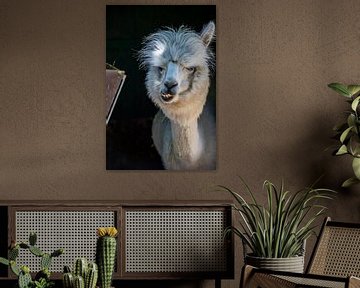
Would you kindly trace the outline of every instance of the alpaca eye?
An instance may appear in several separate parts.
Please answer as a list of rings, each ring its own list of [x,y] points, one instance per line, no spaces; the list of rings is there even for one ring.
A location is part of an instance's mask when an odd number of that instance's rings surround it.
[[[160,67],[157,67],[160,74],[162,74],[163,73],[165,69],[164,68],[159,66]]]
[[[186,71],[189,73],[194,73],[195,71],[195,67],[185,67]]]

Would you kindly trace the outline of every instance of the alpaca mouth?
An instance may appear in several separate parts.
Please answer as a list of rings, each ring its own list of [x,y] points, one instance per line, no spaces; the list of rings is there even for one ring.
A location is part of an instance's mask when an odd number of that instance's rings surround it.
[[[162,92],[161,96],[161,100],[162,98],[163,102],[168,103],[170,102],[174,99],[174,95],[170,94],[163,94]]]

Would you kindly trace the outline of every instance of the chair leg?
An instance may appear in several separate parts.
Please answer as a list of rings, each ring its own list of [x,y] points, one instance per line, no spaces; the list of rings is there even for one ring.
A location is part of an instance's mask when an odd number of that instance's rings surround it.
[[[349,277],[348,287],[351,288],[360,288],[360,279],[356,277],[350,276],[352,277]]]
[[[296,284],[283,279],[277,277],[267,273],[256,272],[257,269],[251,266],[247,265],[243,267],[241,279],[240,284],[240,288],[272,288],[276,287],[289,288],[295,288]],[[356,285],[354,288],[357,287]]]
[[[241,276],[239,288],[244,288],[248,287],[249,284],[251,279],[251,275],[253,274],[254,267],[253,267],[249,265],[244,265],[244,268],[243,266]]]

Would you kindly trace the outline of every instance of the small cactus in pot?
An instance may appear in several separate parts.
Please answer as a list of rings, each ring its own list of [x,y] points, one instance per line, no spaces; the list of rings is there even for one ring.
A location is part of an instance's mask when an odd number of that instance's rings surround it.
[[[96,250],[96,260],[98,265],[99,271],[99,286],[102,288],[111,288],[112,277],[114,270],[115,261],[116,257],[116,248],[117,244],[116,237],[118,233],[117,229],[114,227],[102,227],[97,229],[97,234],[98,236]]]
[[[63,280],[63,288],[95,288],[97,283],[98,275],[98,269],[97,264],[92,262],[88,263],[87,259],[83,258],[78,258],[74,264],[74,271],[72,274],[70,267],[66,266],[64,267]]]
[[[98,278],[98,267],[96,263],[89,263],[88,265],[88,269],[85,276],[85,288],[95,288]]]

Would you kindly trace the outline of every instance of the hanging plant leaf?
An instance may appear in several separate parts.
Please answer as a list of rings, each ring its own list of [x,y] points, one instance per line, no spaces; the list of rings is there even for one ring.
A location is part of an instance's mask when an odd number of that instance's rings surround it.
[[[349,85],[348,84],[347,89],[351,96],[353,96],[360,92],[360,85]]]
[[[360,158],[354,157],[352,164],[352,166],[354,173],[356,177],[356,178],[360,180]]]
[[[352,110],[355,111],[356,111],[358,105],[360,100],[360,96],[356,97],[353,101],[351,105]]]
[[[355,134],[351,136],[348,145],[348,149],[353,156],[356,157],[360,157],[360,140],[359,136]]]
[[[328,84],[328,87],[332,89],[343,96],[350,98],[351,96],[350,92],[348,91],[347,86],[344,85],[340,83],[330,83],[332,84]]]
[[[340,139],[341,143],[345,143],[344,142],[346,139],[349,133],[352,129],[354,127],[350,126],[352,127],[349,127],[341,134]]]
[[[360,180],[355,177],[353,177],[348,179],[342,183],[342,187],[347,188],[353,185],[358,184],[360,183]]]
[[[346,145],[342,145],[338,150],[336,153],[336,155],[343,155],[348,153],[348,149],[347,149]]]
[[[356,116],[352,113],[350,113],[347,119],[347,123],[349,127],[351,126],[355,126]]]

